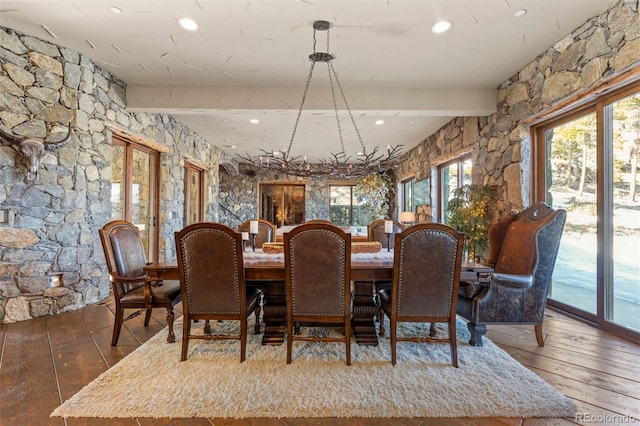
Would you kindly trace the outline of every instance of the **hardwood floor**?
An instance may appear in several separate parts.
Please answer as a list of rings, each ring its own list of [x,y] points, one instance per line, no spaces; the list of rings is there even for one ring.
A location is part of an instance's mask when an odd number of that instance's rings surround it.
[[[559,419],[469,418],[447,419],[415,418],[389,419],[253,419],[245,420],[223,419],[72,419],[50,418],[49,414],[60,404],[163,328],[165,324],[164,310],[155,310],[151,325],[143,327],[143,315],[125,323],[118,346],[111,347],[110,342],[114,317],[112,303],[108,301],[71,312],[0,326],[0,424],[5,425],[216,425],[243,426],[249,425],[282,426],[332,425],[343,426],[371,425],[375,426],[462,425],[515,425],[622,424],[640,421],[640,346],[588,326],[548,309],[544,327],[545,347],[537,347],[532,327],[516,326],[489,326],[488,337],[519,361],[566,395],[574,399],[579,413],[591,416],[584,419]]]

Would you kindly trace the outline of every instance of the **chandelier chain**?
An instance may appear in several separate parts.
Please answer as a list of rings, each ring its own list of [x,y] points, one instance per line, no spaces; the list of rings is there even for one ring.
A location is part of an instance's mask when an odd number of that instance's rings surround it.
[[[287,150],[283,155],[284,155],[286,159],[290,158],[290,155],[300,119],[310,84],[315,66],[316,61],[312,61],[309,71],[304,90],[301,103],[297,113],[297,115],[292,133]]]
[[[366,155],[366,148],[363,142],[361,135],[357,126],[350,107],[341,85],[338,79],[337,73],[331,62],[329,61],[328,66],[335,77],[339,90],[347,111],[352,123],[356,133],[358,139],[360,144],[363,151],[363,155]],[[335,99],[334,102],[335,105]],[[344,151],[344,145],[343,148]]]
[[[343,138],[341,122],[340,121],[335,92],[333,79],[331,63],[329,61],[327,69],[329,78],[330,87],[334,108],[338,131],[340,144],[341,144],[341,153],[346,155],[346,151]],[[340,84],[338,80],[338,87],[340,87]]]
[[[273,150],[269,151],[261,150],[263,154],[256,159],[247,154],[239,158],[257,167],[264,169],[296,176],[330,176],[336,178],[358,178],[374,173],[380,173],[395,168],[399,160],[402,145],[387,146],[386,153],[378,153],[379,147],[375,147],[369,154],[366,149],[352,112],[332,61],[334,57],[330,52],[330,30],[332,23],[325,21],[315,21],[313,28],[313,52],[309,57],[311,62],[300,105],[286,152],[281,154]],[[338,130],[341,149],[340,153],[333,153],[329,159],[320,159],[318,163],[310,164],[305,157],[292,155],[293,144],[301,118],[303,108],[306,101],[316,62],[322,62],[327,63],[329,83]],[[346,152],[335,90],[336,85],[356,133],[362,152],[358,152],[355,162],[350,162],[351,157]],[[317,43],[316,30],[327,32],[326,52],[316,52]]]

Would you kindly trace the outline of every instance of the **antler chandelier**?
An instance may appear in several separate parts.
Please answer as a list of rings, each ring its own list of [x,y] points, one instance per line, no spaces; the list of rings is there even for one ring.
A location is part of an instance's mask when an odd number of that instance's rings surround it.
[[[257,157],[252,157],[248,154],[239,157],[244,161],[252,164],[259,168],[297,176],[325,176],[339,178],[353,178],[386,171],[395,167],[399,159],[402,145],[388,145],[385,152],[379,152],[379,146],[368,152],[364,144],[334,67],[331,61],[336,57],[329,53],[330,39],[329,29],[333,25],[327,21],[314,21],[313,26],[313,53],[309,55],[311,63],[301,102],[288,146],[285,152],[261,150],[263,154]],[[292,155],[292,149],[298,126],[315,66],[319,62],[326,63],[328,68],[329,82],[337,124],[341,150],[337,153],[332,153],[329,159],[321,159],[319,163],[312,164],[308,162],[306,156],[298,155]],[[336,98],[336,86],[341,97],[357,136],[361,149],[356,155],[355,161],[351,162],[351,156],[346,153]],[[316,31],[327,31],[327,52],[316,52]]]

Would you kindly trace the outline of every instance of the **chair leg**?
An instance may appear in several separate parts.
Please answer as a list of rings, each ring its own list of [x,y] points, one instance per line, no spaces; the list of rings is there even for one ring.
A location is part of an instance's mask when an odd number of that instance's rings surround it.
[[[478,325],[468,321],[467,326],[468,329],[471,333],[471,337],[468,343],[472,346],[482,346],[482,336],[486,334],[487,330],[486,325],[482,324]]]
[[[147,307],[145,313],[145,315],[144,326],[148,326],[150,321],[152,312],[152,308],[151,307]]]
[[[533,327],[535,327],[535,333],[537,342],[539,347],[543,347],[544,345],[544,340],[542,330],[542,324],[537,324]]]
[[[385,335],[385,314],[383,309],[381,308],[380,307],[379,314],[379,336],[382,337]]]
[[[183,320],[183,332],[182,341],[181,362],[187,360],[187,355],[189,342],[190,332],[191,320],[186,316]]]
[[[450,350],[451,348],[452,365],[456,368],[458,368],[457,344],[456,321],[455,316],[449,323],[448,330],[449,328]],[[432,322],[432,327],[434,325]]]
[[[287,324],[287,364],[291,364],[292,358],[292,352],[293,330],[293,321],[288,319]]]
[[[240,336],[240,362],[242,363],[246,358],[246,352],[247,330],[248,326],[247,321],[247,317],[246,315],[242,315],[241,322],[240,327],[241,325]]]
[[[116,346],[119,338],[119,336],[123,322],[124,314],[124,310],[120,306],[116,306],[116,310],[115,317],[113,333],[112,337],[111,346]]]
[[[390,343],[391,345],[392,365],[396,365],[396,358],[397,330],[397,324],[390,317]]]
[[[174,315],[173,307],[170,306],[166,308],[167,312],[167,318],[168,331],[167,342],[170,343],[174,343],[175,341],[174,324],[175,313]]]
[[[204,331],[205,334],[210,334],[211,330],[210,320],[205,320]]]
[[[351,365],[351,328],[350,321],[348,318],[345,324],[345,332],[346,354],[346,365],[349,366]]]

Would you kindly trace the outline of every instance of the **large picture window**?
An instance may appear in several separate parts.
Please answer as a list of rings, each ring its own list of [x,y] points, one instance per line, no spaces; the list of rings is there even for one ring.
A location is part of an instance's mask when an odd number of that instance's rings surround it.
[[[567,210],[567,219],[553,276],[549,304],[592,321],[607,329],[640,339],[640,255],[640,198],[637,194],[640,184],[637,171],[640,142],[640,82],[602,97],[580,108],[536,126],[533,131],[536,148],[536,180],[535,201],[544,201],[553,206]]]
[[[355,185],[332,185],[330,188],[330,221],[335,224],[341,226],[364,226],[368,225],[368,220],[361,213],[361,208],[364,202],[354,194]]]

